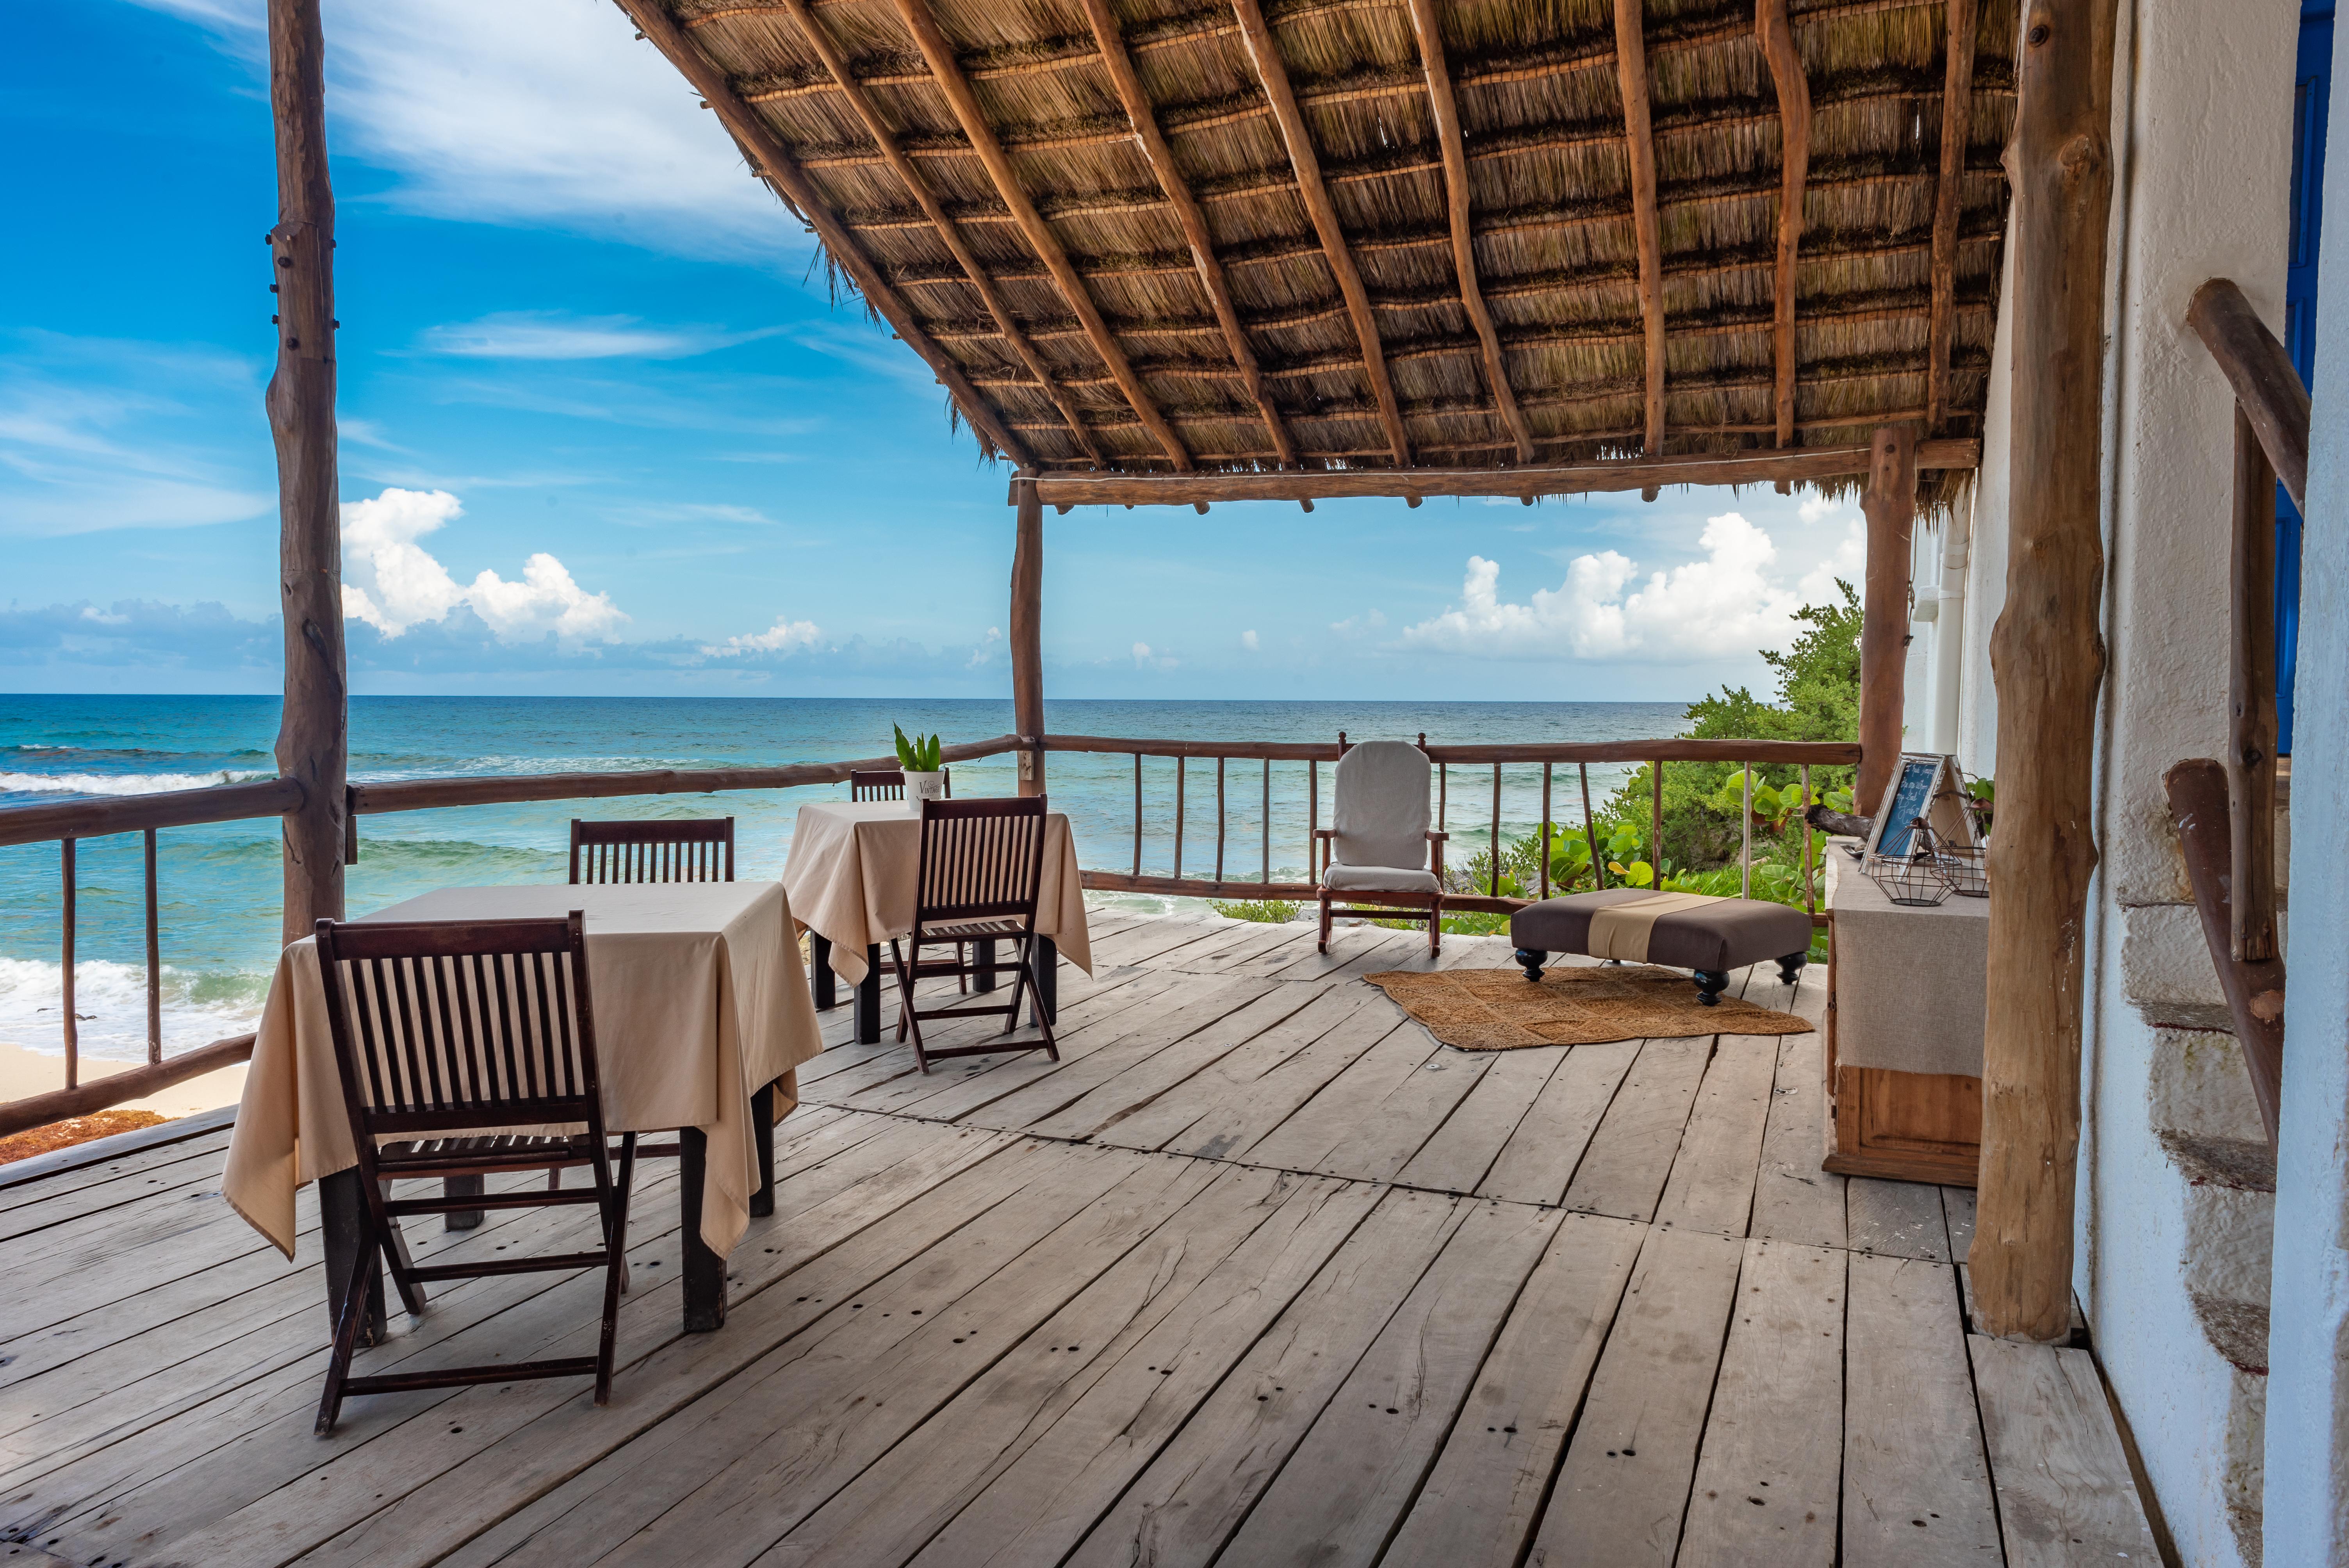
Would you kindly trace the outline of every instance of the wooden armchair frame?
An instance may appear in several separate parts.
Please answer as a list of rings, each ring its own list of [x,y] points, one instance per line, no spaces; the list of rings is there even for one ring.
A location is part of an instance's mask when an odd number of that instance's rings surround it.
[[[1430,829],[1423,835],[1430,847],[1429,867],[1438,885],[1433,892],[1396,890],[1353,889],[1331,890],[1325,882],[1338,832],[1332,827],[1313,830],[1317,864],[1309,868],[1319,891],[1318,951],[1327,953],[1334,916],[1424,922],[1431,957],[1439,954],[1444,873],[1442,857],[1449,833]],[[1339,898],[1374,907],[1344,907],[1333,903]]]

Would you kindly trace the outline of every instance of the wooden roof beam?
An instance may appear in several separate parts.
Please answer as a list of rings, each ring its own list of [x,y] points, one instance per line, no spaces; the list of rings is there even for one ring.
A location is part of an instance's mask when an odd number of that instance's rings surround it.
[[[1626,142],[1640,267],[1639,295],[1644,328],[1645,394],[1645,454],[1661,455],[1665,433],[1664,390],[1664,324],[1661,246],[1641,0],[1614,0],[1618,83],[1624,108]],[[1654,500],[1655,490],[1643,490],[1643,500]]]
[[[968,382],[961,366],[922,330],[920,323],[849,231],[834,214],[776,136],[732,88],[725,76],[682,33],[660,0],[616,0],[644,36],[664,54],[702,97],[782,198],[810,222],[829,252],[900,338],[926,362],[975,429],[1016,465],[1032,467],[1032,458],[999,416]]]
[[[1427,497],[1518,498],[1647,490],[1666,485],[1742,484],[1816,480],[1869,473],[1873,449],[1866,444],[1722,454],[1691,454],[1517,468],[1384,469],[1369,468],[1278,472],[1221,472],[1178,474],[1043,474],[1014,484],[1032,483],[1042,502],[1061,507],[1092,504],[1196,504],[1203,501],[1283,501],[1348,497],[1400,497],[1414,503]],[[1981,442],[1968,438],[1918,442],[1915,461],[1919,469],[1971,469],[1980,466]]]
[[[1777,445],[1783,448],[1794,445],[1795,418],[1797,250],[1804,225],[1804,195],[1806,183],[1812,119],[1809,89],[1788,19],[1786,0],[1757,0],[1755,26],[1757,39],[1768,63],[1778,103],[1782,134],[1782,178],[1777,231],[1774,304],[1775,406]],[[1955,232],[1952,224],[1950,251],[1954,259]],[[1950,0],[1952,5],[1971,4],[1971,0]]]
[[[1496,407],[1515,441],[1518,463],[1530,463],[1537,459],[1532,434],[1516,398],[1498,337],[1481,290],[1473,246],[1467,158],[1434,0],[1410,0],[1410,12],[1427,82],[1433,113],[1441,146],[1452,246],[1461,300],[1480,341],[1488,381]]]
[[[1028,242],[1037,253],[1134,412],[1176,468],[1186,472],[1195,466],[1188,451],[1162,414],[1114,337],[1059,240],[1026,192],[926,0],[895,0],[896,11],[913,37],[957,121],[980,158],[998,193]]]
[[[1285,465],[1298,461],[1295,445],[1262,380],[1258,363],[1241,323],[1222,264],[1215,253],[1204,214],[1173,158],[1152,104],[1134,70],[1117,22],[1104,0],[1081,0],[1105,68],[1140,145],[1171,205],[1189,247],[1195,270],[1250,399],[1256,404],[1279,459]]]
[[[1370,300],[1324,184],[1317,154],[1302,118],[1282,59],[1257,0],[1232,0],[1244,45],[1269,101],[1297,177],[1298,189],[1345,303],[1361,349],[1363,363],[1398,469],[1411,466],[1411,450]]]
[[[999,334],[1061,413],[1076,445],[1095,462],[1106,466],[1107,459],[1067,388],[1062,387],[1009,309],[992,279],[968,246],[957,224],[946,211],[930,186],[900,147],[891,128],[881,119],[868,91],[855,79],[847,61],[803,0],[780,0],[829,72],[884,158],[936,230],[968,282],[979,295]]]
[[[1947,38],[1939,172],[1930,266],[1931,304],[1929,330],[1928,431],[1938,432],[1947,420],[1954,314],[1955,280],[1963,180],[1971,128],[1971,104],[1979,0],[1947,0]]]

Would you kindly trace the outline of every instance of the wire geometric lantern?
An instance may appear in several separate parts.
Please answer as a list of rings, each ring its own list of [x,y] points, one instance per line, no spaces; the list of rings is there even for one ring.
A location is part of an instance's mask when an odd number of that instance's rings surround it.
[[[1980,846],[1945,845],[1938,851],[1937,858],[1954,892],[1961,897],[1987,898],[1990,892],[1987,873],[1986,849]]]
[[[1864,868],[1865,874],[1879,887],[1893,904],[1931,908],[1943,903],[1956,885],[1943,861],[1944,852],[1938,837],[1921,816],[1914,820],[1911,853],[1905,858],[1872,858]]]

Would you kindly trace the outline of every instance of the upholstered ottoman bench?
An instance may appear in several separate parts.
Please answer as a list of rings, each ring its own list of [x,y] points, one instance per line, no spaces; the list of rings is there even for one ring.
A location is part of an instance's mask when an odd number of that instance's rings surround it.
[[[1510,935],[1527,980],[1539,981],[1550,953],[1560,953],[1692,969],[1702,1005],[1713,1006],[1728,983],[1728,971],[1767,959],[1776,959],[1783,982],[1793,985],[1806,963],[1814,926],[1803,909],[1762,901],[1619,888],[1555,897],[1521,909],[1512,915]]]

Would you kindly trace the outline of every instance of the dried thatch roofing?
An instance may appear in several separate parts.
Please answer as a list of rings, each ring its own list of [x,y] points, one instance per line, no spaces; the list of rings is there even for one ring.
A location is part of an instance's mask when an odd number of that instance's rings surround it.
[[[2008,196],[1998,157],[2013,122],[2015,0],[1759,1],[1616,0],[620,0],[728,122],[749,160],[818,232],[830,256],[936,370],[986,444],[1038,470],[1491,465],[1865,442],[1876,424],[1911,419],[1935,436],[1979,436]],[[1808,119],[1789,364],[1773,334],[1781,264],[1780,203],[1788,119],[1763,39],[1790,24],[1791,118]],[[1964,157],[1941,169],[1946,32],[1951,15],[1971,20],[1971,75],[1957,61]],[[1942,410],[1931,408],[1936,317],[1948,323]],[[1661,431],[1648,423],[1651,347],[1661,349]],[[1643,314],[1643,270],[1661,285],[1661,320]],[[1658,242],[1642,256],[1643,207]]]

